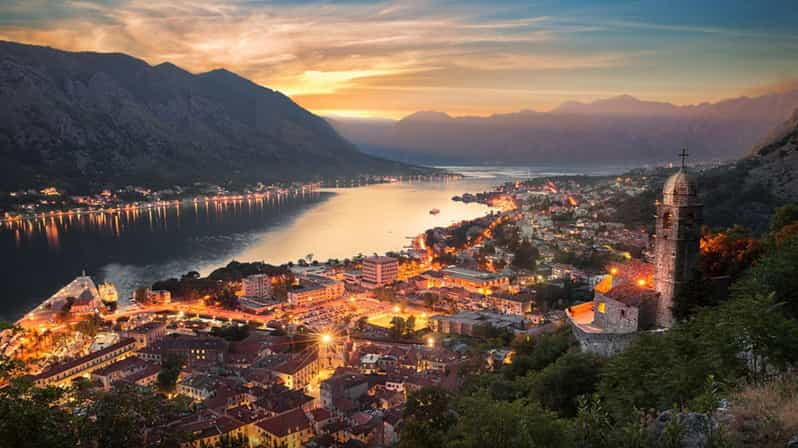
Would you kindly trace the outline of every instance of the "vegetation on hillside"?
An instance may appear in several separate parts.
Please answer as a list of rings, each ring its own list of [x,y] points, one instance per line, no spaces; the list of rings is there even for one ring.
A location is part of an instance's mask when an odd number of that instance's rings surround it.
[[[408,406],[400,447],[478,447],[482,446],[623,447],[681,446],[682,428],[679,423],[689,410],[712,416],[719,425],[708,429],[708,446],[784,446],[798,429],[793,409],[798,405],[798,383],[786,374],[798,359],[798,231],[784,237],[783,232],[798,222],[790,206],[775,213],[769,233],[758,240],[739,228],[708,234],[713,246],[704,268],[714,274],[731,276],[735,280],[730,293],[715,303],[695,303],[677,325],[668,332],[640,335],[625,352],[606,360],[579,351],[568,330],[536,338],[518,338],[511,346],[517,351],[513,362],[492,373],[478,372],[469,377],[464,388],[454,395],[428,389],[412,394],[409,401],[429,404]],[[668,409],[677,417],[666,422],[658,437],[651,429],[655,418]],[[432,413],[448,417],[429,423],[426,414]],[[729,400],[729,409],[721,413],[722,399]]]

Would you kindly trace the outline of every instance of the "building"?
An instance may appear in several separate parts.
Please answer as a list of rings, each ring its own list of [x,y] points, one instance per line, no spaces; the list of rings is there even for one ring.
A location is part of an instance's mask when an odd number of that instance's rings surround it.
[[[181,443],[181,448],[197,448],[213,446],[219,446],[224,437],[234,438],[234,437],[247,435],[246,426],[243,422],[238,421],[228,416],[222,415],[217,415],[207,411],[193,414],[174,425],[171,430],[179,434],[183,434],[187,437],[188,441]]]
[[[256,298],[261,299],[270,297],[272,293],[272,281],[270,276],[266,274],[258,274],[254,275],[251,275],[242,279],[242,296],[248,298]]]
[[[147,288],[145,292],[145,296],[147,303],[154,304],[167,304],[171,302],[171,292],[167,290],[154,290]]]
[[[136,340],[140,348],[144,348],[152,344],[161,340],[165,337],[166,333],[167,321],[153,321],[141,325],[128,331],[127,336]]]
[[[260,436],[259,443],[263,446],[271,448],[300,448],[313,437],[313,432],[311,423],[302,408],[298,408],[256,423]]]
[[[71,361],[56,365],[32,378],[34,385],[38,387],[65,385],[78,377],[88,375],[95,371],[133,354],[133,352],[137,347],[136,341],[131,338],[124,338],[117,343],[98,351]]]
[[[663,201],[657,203],[655,259],[654,265],[632,259],[620,265],[610,266],[608,275],[601,279],[594,288],[594,300],[571,307],[566,312],[569,323],[583,350],[609,356],[622,351],[638,332],[669,328],[673,325],[672,308],[674,299],[692,279],[698,269],[700,253],[700,234],[702,206],[698,200],[696,183],[682,168],[666,181],[663,191]]]
[[[302,389],[312,382],[319,374],[320,370],[320,366],[318,354],[317,350],[307,350],[276,366],[271,369],[273,374],[282,380],[283,384],[290,389]]]
[[[332,409],[336,401],[343,399],[355,401],[369,391],[369,384],[365,376],[359,373],[345,373],[343,374],[337,374],[321,382],[320,387],[320,396],[321,406],[328,409]]]
[[[500,294],[488,296],[486,300],[488,305],[492,308],[501,313],[514,315],[522,317],[531,312],[534,304],[534,296],[527,294],[520,294],[510,295]]]
[[[180,395],[188,397],[197,402],[201,402],[210,398],[214,395],[217,385],[217,381],[211,375],[198,374],[186,377],[177,383],[176,388],[176,392]]]
[[[335,299],[343,296],[345,288],[343,282],[316,275],[308,275],[297,281],[299,282],[290,287],[287,295],[289,304],[293,306],[312,305]]]
[[[351,270],[343,272],[343,279],[345,283],[355,285],[359,285],[361,281],[363,275],[362,270]]]
[[[656,272],[654,278],[654,288],[660,295],[657,311],[657,325],[668,329],[673,323],[671,309],[674,299],[693,278],[699,263],[702,216],[702,205],[698,199],[697,184],[682,168],[666,181],[663,191],[663,201],[657,205],[655,260]]]
[[[392,283],[397,280],[399,271],[398,260],[391,257],[383,256],[375,256],[366,258],[363,262],[362,286],[369,288],[375,288],[384,286]]]
[[[164,358],[171,355],[182,359],[185,365],[190,368],[201,367],[208,367],[223,364],[227,350],[228,344],[223,338],[211,337],[172,336],[164,339],[162,345],[162,355]]]
[[[496,273],[478,271],[459,267],[449,267],[442,270],[443,280],[446,286],[455,287],[461,287],[470,292],[476,292],[480,294],[489,294],[493,289],[504,290],[509,287],[509,277],[505,275]]]
[[[520,330],[524,328],[525,323],[523,317],[506,314],[501,314],[486,312],[465,311],[450,315],[437,315],[430,318],[429,323],[430,329],[436,332],[446,334],[456,334],[469,336],[473,336],[478,328],[490,326],[496,328],[506,328],[512,330]]]
[[[102,384],[104,390],[109,390],[113,382],[115,382],[137,373],[151,368],[154,365],[135,356],[131,356],[96,370],[91,375],[92,380],[97,381]]]
[[[254,314],[262,314],[270,312],[279,306],[281,302],[274,300],[264,298],[260,299],[254,298],[247,298],[243,297],[239,299],[239,307],[242,311]]]

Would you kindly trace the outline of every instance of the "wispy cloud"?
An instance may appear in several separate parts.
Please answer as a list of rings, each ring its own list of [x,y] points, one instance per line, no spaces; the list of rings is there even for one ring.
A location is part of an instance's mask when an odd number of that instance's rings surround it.
[[[661,53],[664,44],[648,45],[635,38],[649,32],[765,38],[758,33],[713,26],[661,25],[643,21],[574,15],[528,5],[417,1],[276,3],[251,1],[189,0],[154,2],[147,0],[7,0],[0,4],[0,38],[76,50],[117,51],[132,54],[154,64],[169,61],[195,72],[224,67],[296,97],[302,104],[316,110],[408,110],[427,108],[476,111],[475,102],[456,96],[460,89],[496,96],[502,101],[484,101],[486,112],[551,104],[553,96],[539,93],[601,91],[640,94],[671,81],[667,74],[691,61],[666,59]],[[520,96],[495,94],[499,92],[528,92]],[[618,32],[630,39],[618,40]],[[560,95],[561,101],[575,95]]]

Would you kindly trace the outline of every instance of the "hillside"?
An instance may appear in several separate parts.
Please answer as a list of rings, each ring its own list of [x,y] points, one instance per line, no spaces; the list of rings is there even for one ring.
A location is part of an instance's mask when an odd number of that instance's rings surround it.
[[[784,202],[798,202],[798,109],[796,109],[791,118],[771,132],[765,140],[752,151],[751,158],[758,163],[750,172],[751,182],[758,182],[766,185],[771,194]]]
[[[285,95],[261,86],[223,69],[195,75],[167,62],[153,67],[143,61],[123,54],[77,53],[0,41],[0,189],[14,189],[52,183],[78,190],[105,184],[133,184],[158,185],[199,181],[224,182],[299,180],[373,174],[408,173],[416,168],[363,154],[343,138],[324,120],[301,108]]]
[[[677,106],[669,103],[642,101],[627,95],[586,103],[568,102],[549,112],[523,111],[486,117],[452,117],[444,113],[428,111],[418,112],[396,122],[335,119],[331,121],[341,134],[371,153],[407,161],[422,161],[426,163],[491,163],[518,164],[586,162],[590,163],[639,162],[645,163],[672,161],[680,146],[688,144],[694,160],[702,161],[735,159],[755,145],[769,131],[788,116],[798,105],[798,91],[750,98],[746,97],[688,106]]]
[[[791,118],[774,129],[744,157],[736,161],[698,172],[699,193],[703,202],[705,223],[712,228],[724,228],[739,224],[749,227],[758,234],[767,231],[770,217],[776,208],[791,203],[798,203],[798,109]],[[674,170],[658,169],[651,178],[649,193],[619,201],[616,219],[632,225],[650,226],[654,211],[654,202],[665,180]]]

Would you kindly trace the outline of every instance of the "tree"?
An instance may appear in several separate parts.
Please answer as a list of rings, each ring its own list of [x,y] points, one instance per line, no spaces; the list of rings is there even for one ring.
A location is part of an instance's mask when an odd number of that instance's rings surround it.
[[[434,307],[439,297],[434,294],[429,292],[426,292],[422,294],[422,298],[424,302],[425,306],[426,306],[430,308]]]
[[[96,336],[103,324],[103,320],[96,314],[92,314],[87,317],[79,322],[76,326],[76,330],[90,337]]]
[[[368,318],[364,316],[362,317],[361,317],[357,320],[356,325],[357,330],[362,332],[363,331],[367,328],[368,322]]]
[[[779,231],[788,224],[798,221],[798,204],[792,203],[794,204],[788,204],[775,210],[771,217],[769,229],[771,233],[775,233]]]
[[[478,448],[491,446],[513,448],[519,448],[531,446],[529,435],[523,426],[524,404],[520,401],[509,402],[493,400],[484,395],[466,397],[461,400],[458,407],[459,419],[454,432],[455,436],[447,446],[461,448]]]
[[[762,253],[763,248],[760,242],[752,237],[750,229],[740,226],[736,226],[721,232],[704,232],[701,243],[701,270],[704,277],[729,276],[735,281],[742,272],[749,268]]]
[[[54,404],[64,398],[67,392],[65,389],[51,387],[45,388],[34,387],[30,381],[19,379],[13,381],[6,387],[0,389],[0,440],[3,446],[25,448],[50,447],[57,448],[72,448],[78,445],[78,438],[77,429],[85,419],[67,412]]]
[[[90,400],[90,405],[86,411],[89,416],[88,423],[81,426],[81,438],[87,441],[87,446],[97,446],[107,448],[123,448],[135,446],[146,446],[145,440],[146,429],[164,425],[186,411],[181,400],[166,400],[157,395],[140,391],[133,386],[118,384],[110,392],[100,391]],[[177,442],[181,441],[179,436]]]
[[[523,268],[532,271],[536,270],[536,263],[539,256],[539,252],[537,248],[530,243],[528,239],[524,239],[515,251],[512,261],[512,266],[516,268]]]
[[[450,408],[451,395],[442,389],[434,387],[425,387],[417,391],[410,393],[407,398],[405,409],[403,413],[405,424],[401,431],[399,448],[427,447],[432,448],[442,447],[446,439],[445,434],[456,422],[456,418]]]
[[[159,389],[163,392],[173,392],[178,378],[184,362],[182,358],[177,355],[170,354],[165,356],[161,364],[161,369],[157,378]]]
[[[407,336],[411,336],[414,334],[415,330],[415,316],[411,315],[406,319],[405,324],[405,328],[406,334]]]
[[[533,380],[532,395],[536,398],[547,408],[563,416],[572,417],[576,415],[578,404],[577,400],[579,396],[592,394],[596,389],[602,364],[601,359],[590,353],[570,352],[560,357],[552,364],[543,369]]]
[[[742,276],[741,280],[732,286],[732,295],[741,295],[752,296],[758,294],[765,294],[774,293],[774,301],[785,304],[785,311],[790,318],[798,318],[798,237],[794,237],[784,241],[774,252],[761,259]]]
[[[240,341],[247,338],[250,333],[250,327],[246,325],[231,324],[219,327],[213,327],[211,330],[211,335],[223,338],[229,341]]]
[[[404,319],[399,316],[394,316],[391,321],[391,335],[394,339],[398,339],[402,337],[405,333],[406,324]]]

